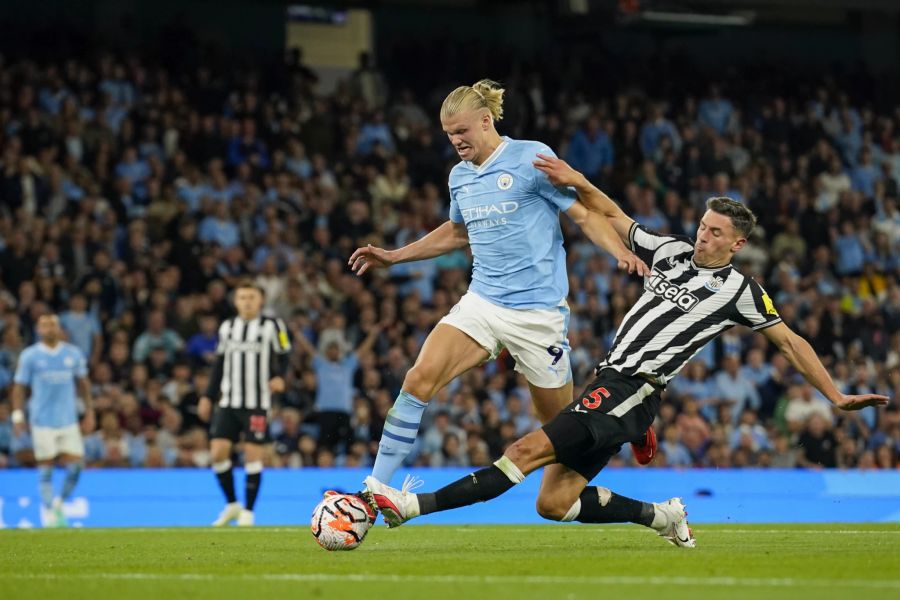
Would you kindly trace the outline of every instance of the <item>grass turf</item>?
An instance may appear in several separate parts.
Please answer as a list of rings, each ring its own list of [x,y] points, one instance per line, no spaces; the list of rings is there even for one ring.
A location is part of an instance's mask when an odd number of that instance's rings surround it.
[[[363,546],[352,552],[326,552],[317,546],[307,528],[20,530],[0,531],[0,596],[5,600],[23,599],[190,598],[302,598],[437,599],[612,598],[662,594],[667,598],[858,598],[867,593],[900,598],[900,525],[702,525],[694,528],[698,549],[676,549],[640,526],[588,526],[575,524],[538,526],[409,526],[391,531],[380,525],[371,530]]]

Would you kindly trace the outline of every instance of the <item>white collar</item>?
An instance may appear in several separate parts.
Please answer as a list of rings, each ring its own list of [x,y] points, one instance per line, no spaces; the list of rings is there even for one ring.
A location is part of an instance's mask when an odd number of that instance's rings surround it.
[[[700,266],[695,262],[692,256],[690,260],[691,267],[695,269],[695,270],[716,271],[724,269],[731,268],[733,263],[728,263],[728,264],[716,267],[704,267]]]
[[[467,165],[478,173],[482,172],[493,162],[497,159],[504,149],[508,146],[509,138],[503,136],[501,143],[491,154],[486,160],[476,167],[471,161],[466,161]]]
[[[54,349],[48,345],[43,342],[39,342],[40,345],[43,351],[52,355],[54,355],[61,351],[63,347],[63,342],[59,341]]]

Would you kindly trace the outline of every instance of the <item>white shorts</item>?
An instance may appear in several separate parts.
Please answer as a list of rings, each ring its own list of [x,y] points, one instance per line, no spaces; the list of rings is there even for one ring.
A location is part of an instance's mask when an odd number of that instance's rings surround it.
[[[74,424],[63,428],[32,427],[32,437],[35,459],[40,461],[53,459],[61,454],[67,454],[75,456],[84,456],[84,446],[82,436],[78,424]]]
[[[564,299],[556,309],[514,309],[497,306],[469,290],[440,322],[450,325],[464,332],[481,345],[490,355],[493,360],[505,347],[516,361],[515,370],[525,375],[526,379],[534,386],[553,389],[562,387],[571,381],[570,348],[567,338],[569,308]]]

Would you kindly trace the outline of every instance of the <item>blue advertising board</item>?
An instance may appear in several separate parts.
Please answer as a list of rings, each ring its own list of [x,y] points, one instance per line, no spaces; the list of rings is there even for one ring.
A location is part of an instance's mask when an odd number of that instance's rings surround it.
[[[637,469],[611,469],[603,472],[592,484],[606,486],[620,494],[647,501],[661,501],[673,496],[684,497],[692,523],[818,523],[900,522],[900,471],[709,470]],[[108,527],[203,526],[215,519],[224,502],[212,472],[200,469],[106,469],[85,471],[74,497],[64,507],[73,526]],[[356,491],[369,471],[364,469],[273,469],[265,471],[255,519],[258,525],[307,525],[311,513],[325,490]],[[519,524],[546,523],[534,510],[541,474],[535,473],[503,496],[490,502],[424,517],[413,523],[450,524]],[[41,511],[37,490],[38,472],[28,469],[0,470],[0,527],[22,527],[41,526]],[[470,469],[448,468],[411,470],[425,481],[422,491],[434,490],[469,473]],[[236,471],[236,489],[242,494],[244,473]],[[63,474],[56,473],[57,490]]]

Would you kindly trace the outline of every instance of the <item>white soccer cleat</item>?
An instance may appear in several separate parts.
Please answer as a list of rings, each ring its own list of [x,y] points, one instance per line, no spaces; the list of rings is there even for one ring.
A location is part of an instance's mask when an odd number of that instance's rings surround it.
[[[398,490],[380,482],[372,476],[368,476],[364,482],[370,499],[369,503],[373,510],[380,511],[389,528],[397,527],[420,514],[418,499],[412,491],[420,486],[422,481],[407,475],[401,490]]]
[[[238,502],[233,502],[225,505],[218,517],[212,524],[212,526],[219,527],[225,526],[238,519],[243,509],[242,505]]]
[[[237,520],[237,526],[242,527],[248,527],[253,526],[255,520],[253,511],[242,509],[239,514]]]
[[[57,528],[67,528],[69,525],[63,509],[63,500],[57,496],[53,501],[51,508],[51,512],[52,514],[50,527]]]
[[[661,503],[654,503],[654,506],[666,516],[666,523],[662,528],[657,530],[659,535],[675,546],[687,548],[692,548],[696,547],[696,542],[688,523],[687,518],[687,512],[684,504],[681,498],[676,497]]]

